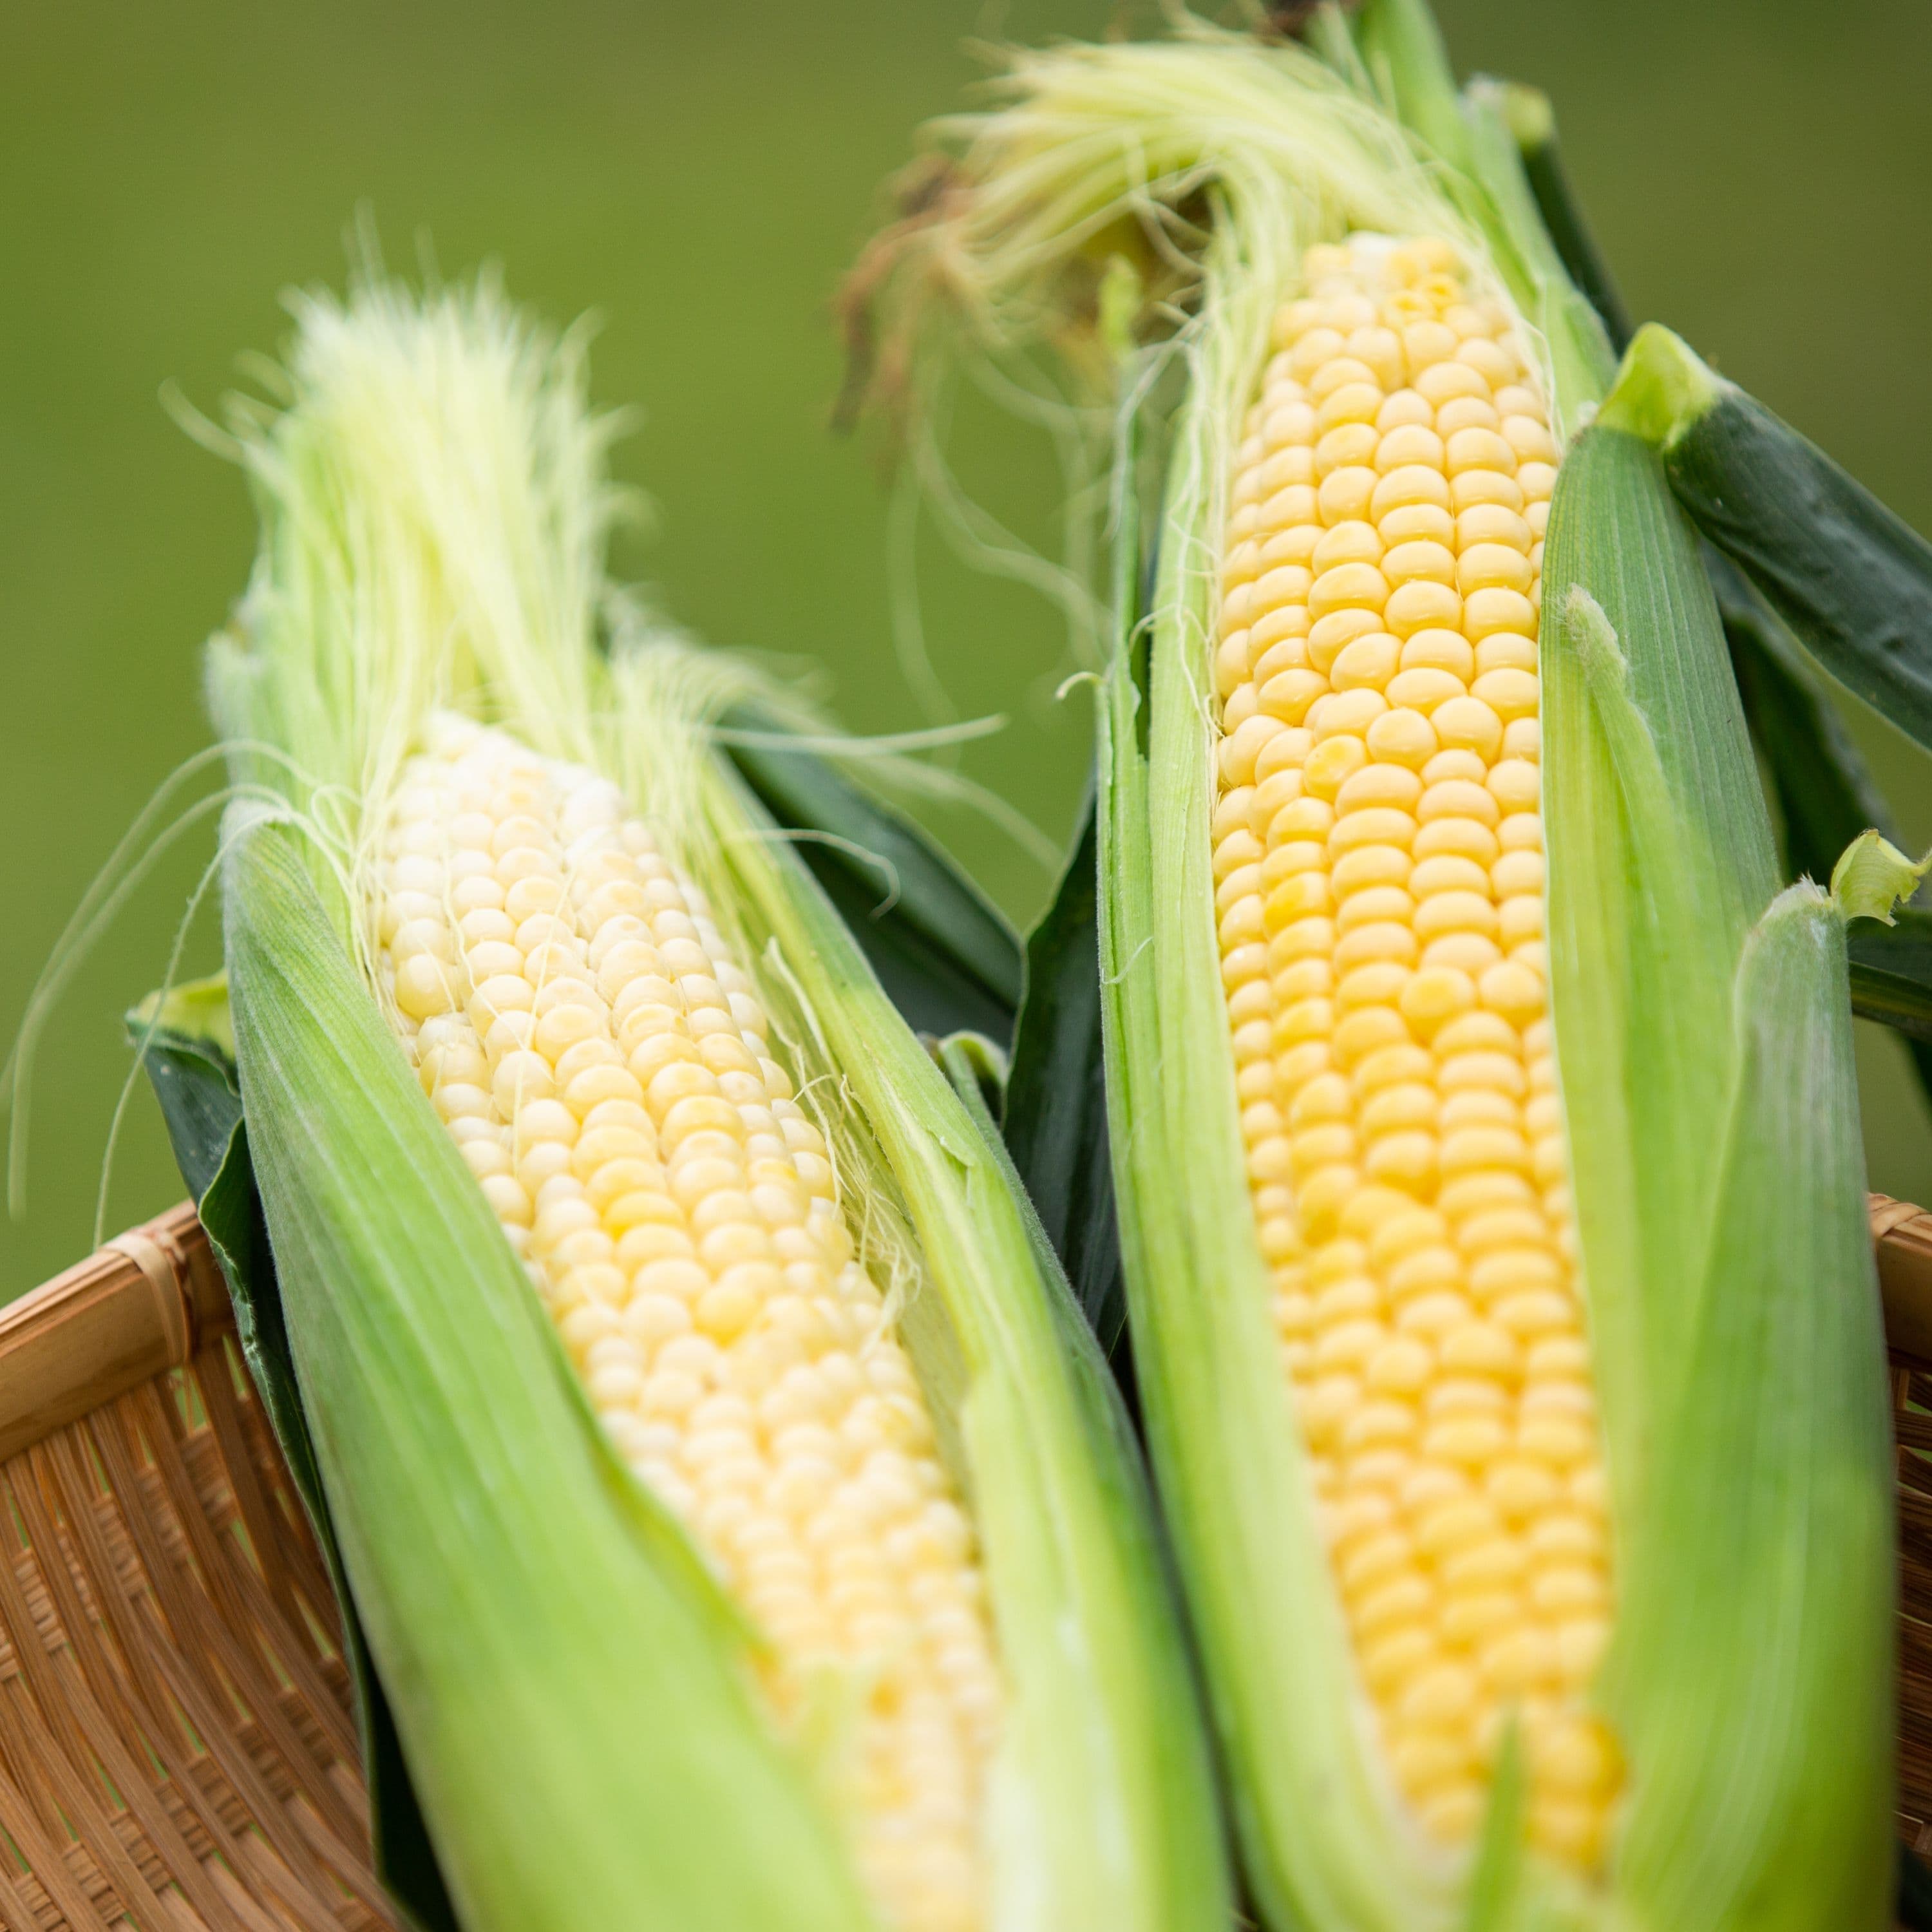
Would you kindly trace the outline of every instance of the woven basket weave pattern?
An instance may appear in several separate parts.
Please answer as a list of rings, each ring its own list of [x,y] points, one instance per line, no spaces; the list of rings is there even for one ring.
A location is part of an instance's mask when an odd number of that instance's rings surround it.
[[[367,1808],[332,1589],[306,1520],[242,1362],[199,1228],[183,1209],[89,1260],[7,1312],[0,1338],[0,1480],[14,1544],[0,1569],[0,1822],[14,1856],[0,1856],[0,1917],[10,1932],[87,1932],[130,1922],[145,1932],[378,1928],[394,1924],[369,1862]],[[88,1406],[89,1382],[106,1399]]]
[[[102,1932],[119,1921],[151,1932],[353,1932],[394,1925],[369,1860],[367,1808],[332,1593],[306,1518],[239,1356],[225,1294],[193,1211],[184,1207],[126,1236],[0,1314],[0,1490],[15,1540],[0,1580],[0,1914],[6,1932]],[[1900,1532],[1899,1834],[1915,1850],[1932,1853],[1932,1214],[1875,1195],[1870,1214],[1891,1346]]]

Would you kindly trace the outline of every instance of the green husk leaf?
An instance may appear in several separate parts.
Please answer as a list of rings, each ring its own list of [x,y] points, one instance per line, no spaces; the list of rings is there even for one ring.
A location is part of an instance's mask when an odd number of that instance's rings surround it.
[[[1490,83],[1499,89],[1498,108],[1504,124],[1516,143],[1526,178],[1546,231],[1571,283],[1588,300],[1598,316],[1610,348],[1620,356],[1633,333],[1628,313],[1574,195],[1562,161],[1553,108],[1546,94],[1520,82]]]
[[[1027,986],[1016,1028],[1001,1126],[1016,1168],[1102,1349],[1126,1371],[1126,1308],[1108,1145],[1101,1026],[1095,808],[1090,796],[1084,807],[1058,890],[1027,941]]]
[[[1923,746],[1932,745],[1932,546],[1814,446],[1753,398],[1713,375],[1677,338],[1652,325],[1632,343],[1612,400],[1647,437],[1663,448],[1671,485],[1706,536],[1736,562],[1821,668]]]
[[[1553,1012],[1618,1529],[1619,1613],[1603,1693],[1634,1771],[1614,1867],[1618,1894],[1638,1923],[1730,1927],[1877,1925],[1889,1771],[1889,1477],[1885,1468],[1882,1353],[1866,1229],[1839,903],[1807,883],[1750,921],[1750,896],[1775,886],[1768,830],[1707,583],[1653,450],[1599,418],[1566,460],[1551,519],[1545,596],[1561,599],[1543,652]],[[1900,874],[1864,844],[1845,874],[1848,896],[1870,904],[1866,873]]]
[[[1882,1326],[1864,1206],[1864,1175],[1844,974],[1844,913],[1807,881],[1780,894],[1750,936],[1739,966],[1735,1020],[1738,1060],[1713,1205],[1714,1234],[1689,1335],[1688,1390],[1652,1479],[1652,1560],[1625,1592],[1610,1696],[1624,1714],[1637,1776],[1618,1862],[1619,1886],[1638,1923],[1772,1932],[1882,1928],[1890,1906],[1893,1612],[1892,1482]]]
[[[652,1558],[634,1507],[573,1396],[546,1322],[457,1150],[406,1068],[317,901],[298,833],[286,823],[243,815],[228,830],[224,877],[229,962],[244,1102],[297,1376],[346,1569],[384,1682],[396,1693],[402,1741],[460,1916],[467,1926],[570,1927],[654,1914],[685,1925],[848,1928],[866,1918],[849,1871],[801,1780],[752,1706],[750,1685],[720,1650],[713,1606]],[[611,1813],[616,1793],[637,1794],[622,1824]],[[732,1857],[730,1847],[757,1840],[760,1858]]]
[[[1449,166],[1473,177],[1475,171],[1468,129],[1442,36],[1426,0],[1364,0],[1352,20],[1354,39],[1366,70],[1376,84],[1392,116]]]
[[[357,1721],[375,1871],[410,1924],[427,1932],[455,1932],[457,1920],[401,1749],[394,1714],[375,1670],[341,1560],[298,1388],[265,1221],[250,1156],[235,1058],[235,1040],[225,973],[153,994],[127,1017],[128,1035],[142,1054],[174,1152],[229,1289],[244,1359],[316,1537],[336,1596]]]
[[[1681,1373],[1689,1301],[1676,1286],[1709,1240],[1708,1207],[1733,1064],[1730,988],[1744,936],[1778,884],[1770,832],[1714,602],[1688,524],[1671,500],[1654,451],[1600,422],[1577,440],[1559,473],[1546,554],[1542,683],[1552,1006],[1606,1430],[1623,1534],[1635,1531],[1654,1410]]]
[[[1528,1793],[1528,1779],[1520,1726],[1512,1720],[1507,1724],[1497,1755],[1484,1824],[1469,1880],[1468,1902],[1462,1932],[1503,1932],[1513,1922],[1523,1880],[1523,1837]]]
[[[646,643],[616,660],[620,757],[635,795],[650,800],[717,915],[731,921],[810,1064],[836,1070],[862,1134],[845,1150],[863,1165],[863,1196],[916,1239],[923,1266],[902,1323],[974,1504],[1010,1703],[989,1790],[992,1923],[1163,1931],[1224,1924],[1228,1907],[1211,1771],[1171,1592],[1162,1571],[1132,1437],[1101,1357],[992,1122],[985,1090],[998,1059],[986,1042],[954,1039],[934,1058],[895,1016],[860,946],[734,774],[674,754],[680,718],[701,714],[707,667],[675,644]],[[689,773],[682,799],[663,775]]]
[[[972,1029],[1009,1045],[1024,976],[1021,944],[1009,925],[981,890],[932,838],[903,814],[844,774],[831,757],[784,743],[785,726],[751,700],[733,707],[722,719],[726,752],[779,826],[801,833],[800,856],[863,946],[868,958],[910,1025],[937,1034]]]

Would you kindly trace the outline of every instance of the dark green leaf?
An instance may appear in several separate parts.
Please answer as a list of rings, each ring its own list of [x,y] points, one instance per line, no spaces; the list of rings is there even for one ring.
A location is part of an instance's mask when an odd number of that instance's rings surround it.
[[[1849,943],[1852,1010],[1863,1018],[1880,1021],[1922,1041],[1932,1041],[1932,911],[1908,908],[1900,910],[1892,927],[1872,920],[1858,920],[1851,926]]]
[[[145,1060],[177,1159],[229,1287],[244,1358],[313,1527],[334,1587],[360,1732],[376,1871],[412,1923],[426,1932],[459,1932],[404,1758],[392,1711],[374,1670],[346,1580],[296,1381],[273,1262],[254,1179],[234,1064],[219,1035],[150,1026],[139,1014],[129,1016],[129,1031],[137,1045],[146,1040]]]
[[[798,835],[799,853],[854,934],[897,1008],[914,1029],[938,1036],[963,1030],[982,1033],[1004,1048],[1010,1045],[1024,975],[1020,945],[1010,927],[980,889],[927,834],[817,752],[779,746],[785,728],[754,707],[741,705],[726,716],[724,750],[778,825]]]
[[[1614,350],[1621,355],[1632,333],[1629,315],[1571,190],[1561,155],[1553,114],[1545,97],[1535,90],[1510,84],[1507,88],[1506,112],[1517,140],[1526,176],[1547,233],[1569,278],[1595,310]]]
[[[1932,547],[1814,446],[1749,395],[1724,385],[1711,405],[1684,423],[1664,451],[1671,486],[1707,537],[1737,562],[1822,668],[1922,745],[1932,748]]]
[[[1905,1932],[1932,1932],[1932,1871],[1912,1852],[1902,1846],[1898,1850],[1899,1863],[1896,1906],[1898,1921]]]
[[[1108,1144],[1101,1025],[1095,816],[1090,795],[1069,862],[1052,903],[1027,941],[1027,987],[1016,1026],[1002,1126],[1012,1159],[1085,1315],[1109,1358],[1124,1356],[1126,1312]]]

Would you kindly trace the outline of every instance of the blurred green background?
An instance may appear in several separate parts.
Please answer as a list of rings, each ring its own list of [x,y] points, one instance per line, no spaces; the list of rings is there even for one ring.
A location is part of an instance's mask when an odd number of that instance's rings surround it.
[[[1126,17],[1106,0],[830,0],[693,5],[617,0],[336,0],[321,8],[200,0],[140,8],[93,0],[22,0],[0,11],[0,1031],[10,1033],[80,892],[158,782],[205,742],[196,652],[244,580],[252,532],[240,477],[176,428],[158,400],[164,383],[209,409],[236,378],[237,354],[277,344],[288,285],[341,278],[346,225],[366,202],[395,266],[414,266],[427,236],[446,272],[500,259],[512,291],[560,321],[594,308],[605,320],[593,364],[599,398],[644,408],[618,464],[658,506],[622,560],[707,637],[821,658],[846,718],[867,731],[927,722],[895,651],[893,608],[913,598],[958,716],[1006,711],[1011,728],[964,751],[961,765],[1060,836],[1084,775],[1088,699],[1054,700],[1065,650],[1054,616],[1033,595],[968,574],[928,529],[894,553],[891,500],[872,454],[826,430],[841,365],[828,301],[919,121],[953,106],[984,67],[966,44],[1106,31]],[[1930,189],[1932,10],[1922,0],[1439,0],[1458,62],[1539,82],[1557,97],[1571,170],[1635,311],[1663,317],[1845,461],[1921,529],[1932,530]],[[162,974],[181,909],[212,848],[204,827],[160,863],[65,992],[39,1058],[28,1215],[0,1230],[0,1297],[21,1291],[88,1248],[110,1124],[128,1062],[118,1016]],[[1862,1044],[1874,1184],[1932,1202],[1932,1136],[1894,1041],[1873,1033]],[[1050,542],[1052,483],[1040,448],[992,424],[971,424],[961,459],[970,484],[1036,541]],[[105,1207],[110,1230],[161,1209],[182,1192],[145,1086],[130,1094]],[[940,829],[1017,916],[1030,914],[1048,883],[1038,862],[982,820],[958,815]],[[1932,838],[1932,775],[1880,723],[1858,722],[1912,837]],[[188,940],[188,970],[212,965],[216,938],[207,917]]]

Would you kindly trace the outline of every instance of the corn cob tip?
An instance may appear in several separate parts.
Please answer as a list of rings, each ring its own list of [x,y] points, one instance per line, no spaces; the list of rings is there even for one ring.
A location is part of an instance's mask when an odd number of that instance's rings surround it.
[[[1613,385],[1594,419],[1603,426],[1630,434],[1666,452],[1732,388],[1676,334],[1660,323],[1646,323],[1639,330],[1626,351]]]

